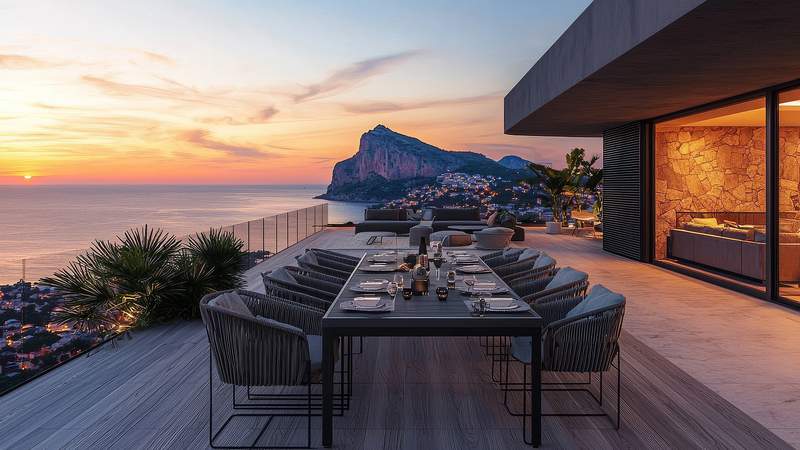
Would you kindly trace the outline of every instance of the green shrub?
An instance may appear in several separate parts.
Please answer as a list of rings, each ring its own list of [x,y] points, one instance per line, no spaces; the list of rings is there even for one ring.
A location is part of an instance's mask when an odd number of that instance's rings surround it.
[[[214,230],[189,237],[184,243],[165,231],[144,227],[126,232],[114,242],[96,241],[87,252],[50,277],[43,279],[42,284],[53,286],[65,294],[65,302],[53,315],[58,322],[67,323],[80,330],[97,332],[120,331],[133,327],[141,327],[178,318],[199,318],[198,302],[202,296],[213,291],[231,289],[242,286],[241,272],[244,243],[230,233]]]

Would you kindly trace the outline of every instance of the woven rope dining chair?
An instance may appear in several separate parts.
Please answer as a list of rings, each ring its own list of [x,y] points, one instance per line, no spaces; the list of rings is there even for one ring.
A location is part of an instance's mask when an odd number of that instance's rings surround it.
[[[203,297],[200,303],[201,316],[206,327],[209,344],[209,445],[213,448],[309,448],[311,444],[311,423],[312,407],[311,382],[321,374],[321,313],[311,308],[275,300],[265,295],[239,290],[212,293]],[[258,408],[252,405],[236,405],[236,388],[256,386],[307,386],[307,407],[304,413],[296,412],[286,412],[280,408]],[[307,418],[307,444],[303,446],[256,446],[275,417],[300,416]],[[219,446],[216,442],[220,434],[236,417],[264,417],[268,419],[250,446]],[[270,413],[237,413],[230,415],[216,432],[213,424],[214,408],[213,370],[214,366],[220,382],[232,386],[232,401],[234,409],[270,409]]]
[[[616,396],[616,422],[606,411],[586,413],[559,412],[545,413],[541,416],[608,416],[618,430],[620,426],[621,410],[621,349],[619,343],[625,308],[625,297],[609,290],[598,284],[588,296],[584,298],[562,318],[547,325],[543,330],[543,340],[534,344],[542,347],[542,370],[556,373],[589,374],[588,382],[558,382],[541,384],[555,387],[541,389],[547,391],[587,392],[603,409],[603,374],[613,368],[617,371]],[[523,416],[523,435],[526,443],[531,444],[527,433],[526,420],[531,414],[528,410],[527,393],[531,388],[528,378],[528,368],[532,361],[532,347],[530,338],[518,337],[512,339],[507,359],[523,363],[523,375],[521,384],[509,382],[509,370],[505,369],[504,404],[511,415]],[[512,411],[508,402],[508,392],[522,391],[523,403],[521,413]],[[599,374],[598,396],[592,393],[592,374]],[[510,387],[522,385],[521,389]]]
[[[525,249],[523,248],[508,248],[493,252],[483,255],[481,258],[488,267],[493,268],[517,261],[518,257]]]
[[[518,255],[516,260],[512,262],[497,266],[492,269],[499,277],[506,281],[516,278],[529,271],[533,268],[540,254],[539,250],[530,249],[526,249]]]
[[[348,266],[354,269],[360,261],[359,257],[354,256],[326,249],[313,248],[305,250],[315,253],[317,257],[321,257],[329,259]]]
[[[272,271],[263,273],[262,276],[265,288],[275,285],[290,290],[310,295],[326,301],[329,303],[333,301],[338,293],[342,288],[338,285],[314,278],[301,275],[290,271],[288,267],[281,267]]]

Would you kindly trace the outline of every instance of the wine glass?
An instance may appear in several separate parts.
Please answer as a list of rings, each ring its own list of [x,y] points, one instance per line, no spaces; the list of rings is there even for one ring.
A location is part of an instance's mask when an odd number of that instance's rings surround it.
[[[444,260],[443,256],[439,253],[438,253],[434,255],[433,262],[437,270],[437,281],[441,280],[440,279],[440,269],[444,262]]]
[[[395,298],[398,290],[398,286],[396,282],[392,281],[392,282],[388,283],[387,289],[387,293],[388,293],[390,297],[391,295],[393,302]]]
[[[396,273],[394,276],[394,280],[393,280],[396,285],[398,289],[402,290],[404,286],[404,278],[401,273]]]
[[[467,285],[468,289],[468,293],[471,297],[473,294],[473,287],[477,280],[476,276],[472,275],[464,278],[464,283]]]

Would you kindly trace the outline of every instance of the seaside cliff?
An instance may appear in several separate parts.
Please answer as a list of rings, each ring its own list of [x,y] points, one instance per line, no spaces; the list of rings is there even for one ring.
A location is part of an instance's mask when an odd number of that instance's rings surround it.
[[[395,132],[381,124],[361,136],[358,152],[352,157],[337,163],[334,168],[331,182],[326,193],[318,197],[329,200],[378,202],[401,197],[409,189],[422,184],[429,183],[439,175],[446,172],[460,172],[514,178],[518,178],[522,175],[520,171],[508,168],[481,154],[472,152],[448,151],[423,142],[418,139]]]

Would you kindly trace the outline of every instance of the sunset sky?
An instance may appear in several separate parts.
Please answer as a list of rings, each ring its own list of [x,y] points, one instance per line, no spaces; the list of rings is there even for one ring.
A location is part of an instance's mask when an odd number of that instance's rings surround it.
[[[478,151],[496,159],[508,153],[559,165],[567,149],[578,145],[599,153],[600,140],[503,136],[502,98],[590,2],[586,0],[457,1],[382,2],[332,1],[0,1],[0,183],[220,183],[329,183],[332,165],[356,152],[360,135],[378,123],[445,149]]]

